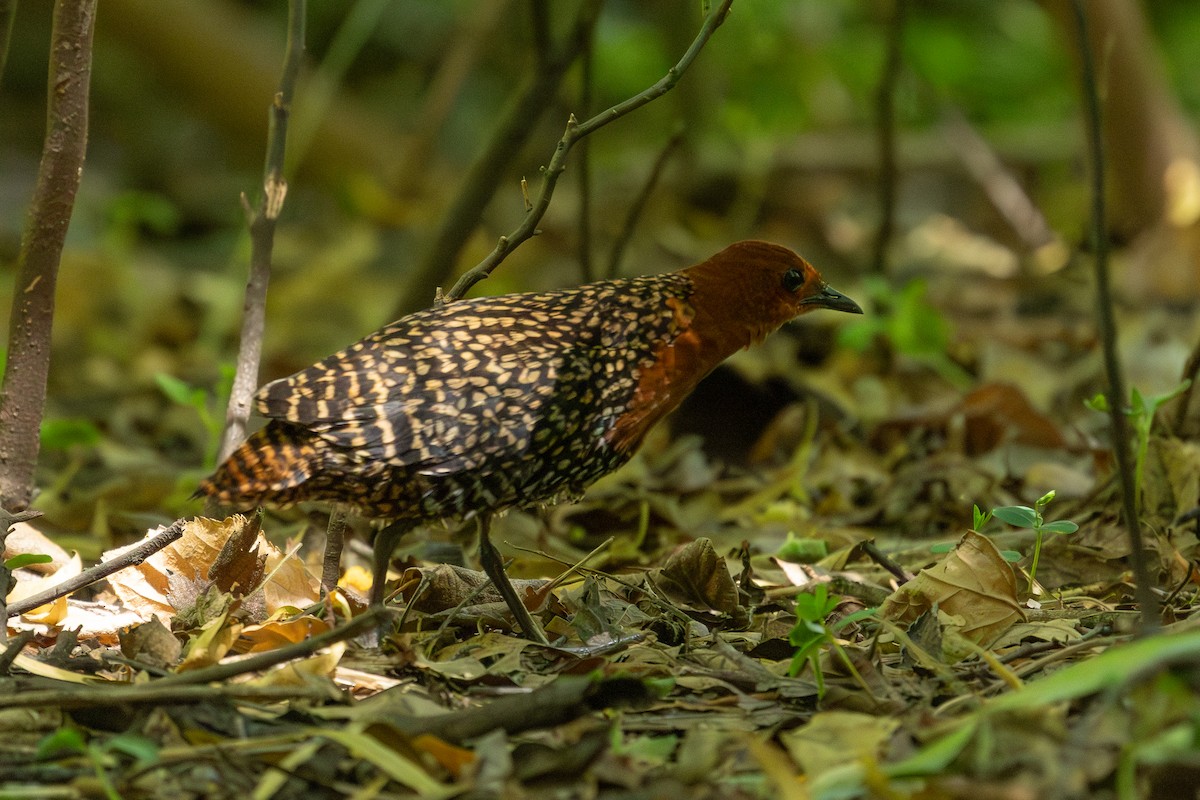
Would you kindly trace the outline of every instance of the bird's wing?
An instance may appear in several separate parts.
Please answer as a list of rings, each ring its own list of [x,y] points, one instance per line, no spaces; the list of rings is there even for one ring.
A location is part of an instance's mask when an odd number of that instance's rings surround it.
[[[302,425],[352,457],[411,467],[429,474],[443,474],[473,468],[499,453],[522,451],[553,395],[561,366],[569,361],[579,303],[570,291],[463,301],[409,316],[300,372],[262,387],[256,397],[256,407],[262,415]]]
[[[661,294],[664,285],[677,294],[685,291],[662,276],[554,292],[467,300],[411,315],[305,370],[261,388],[255,400],[263,416],[289,421],[314,431],[333,446],[360,459],[384,461],[434,475],[459,472],[526,452],[529,448],[579,435],[584,428],[599,438],[634,397],[639,370],[651,361],[662,342],[676,334],[677,315]]]

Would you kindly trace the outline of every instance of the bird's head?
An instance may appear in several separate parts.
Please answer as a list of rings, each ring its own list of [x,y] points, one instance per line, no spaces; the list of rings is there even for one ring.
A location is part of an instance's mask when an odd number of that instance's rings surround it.
[[[863,310],[855,301],[827,285],[821,275],[810,263],[787,248],[763,241],[743,241],[731,245],[707,260],[685,270],[697,289],[692,299],[697,311],[697,321],[732,336],[750,336],[746,344],[760,340],[790,320],[802,314],[821,308],[861,314]]]

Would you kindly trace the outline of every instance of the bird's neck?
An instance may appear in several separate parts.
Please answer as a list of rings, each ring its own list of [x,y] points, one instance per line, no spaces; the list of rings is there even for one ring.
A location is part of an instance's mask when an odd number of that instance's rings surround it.
[[[737,351],[761,341],[792,317],[794,312],[781,304],[776,294],[763,290],[760,282],[746,277],[745,272],[733,269],[717,271],[706,263],[684,270],[695,286],[688,303],[695,309],[690,327],[700,342],[699,362],[704,365],[704,374]]]
[[[686,302],[672,298],[666,302],[674,309],[676,328],[681,332],[657,353],[654,362],[641,371],[629,411],[618,419],[606,438],[611,446],[623,452],[631,452],[638,447],[646,434],[655,424],[677,407],[705,376],[732,354],[764,338],[778,326],[764,327],[761,322],[751,323],[742,315],[728,313],[729,295],[717,296],[718,287],[698,285]]]

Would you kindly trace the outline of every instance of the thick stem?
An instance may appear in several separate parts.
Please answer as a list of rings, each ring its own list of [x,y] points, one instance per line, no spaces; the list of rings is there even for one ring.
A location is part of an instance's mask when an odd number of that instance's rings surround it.
[[[54,8],[48,83],[47,130],[37,180],[21,242],[9,327],[7,362],[0,391],[0,505],[10,510],[22,510],[30,503],[39,448],[39,429],[45,405],[56,282],[61,255],[83,169],[87,142],[89,93],[96,0],[59,0]]]
[[[242,200],[248,214],[251,239],[250,273],[246,288],[237,365],[226,414],[226,425],[217,461],[224,461],[244,438],[253,395],[257,386],[265,318],[266,295],[270,276],[275,226],[286,195],[287,185],[283,175],[288,123],[295,86],[304,50],[306,0],[290,0],[286,55],[278,90],[271,105],[264,175],[264,197],[258,208],[251,211],[244,195]]]
[[[1073,5],[1080,47],[1082,88],[1085,106],[1092,187],[1092,217],[1089,234],[1094,251],[1097,292],[1097,311],[1109,388],[1108,403],[1114,450],[1120,483],[1123,513],[1132,552],[1131,558],[1136,586],[1136,595],[1141,612],[1141,633],[1146,634],[1160,628],[1158,603],[1154,593],[1135,503],[1136,484],[1130,450],[1128,422],[1126,416],[1124,381],[1116,346],[1117,332],[1110,285],[1105,190],[1104,151],[1101,116],[1092,52],[1088,37],[1087,16],[1082,0],[1074,0]]]

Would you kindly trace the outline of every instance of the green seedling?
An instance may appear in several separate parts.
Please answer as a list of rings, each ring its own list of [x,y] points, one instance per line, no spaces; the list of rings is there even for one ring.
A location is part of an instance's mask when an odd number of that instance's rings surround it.
[[[47,554],[37,554],[29,553],[27,554],[19,554],[4,561],[4,567],[9,570],[14,570],[37,564],[53,563],[53,557]]]
[[[46,736],[37,745],[37,755],[39,759],[45,761],[72,756],[82,756],[91,763],[100,789],[107,800],[124,800],[115,787],[109,775],[110,770],[117,766],[121,758],[132,760],[134,767],[141,770],[158,762],[159,747],[152,741],[135,734],[120,734],[104,742],[86,740],[76,728],[65,726]]]
[[[1188,379],[1181,382],[1175,389],[1163,394],[1147,398],[1142,395],[1136,387],[1131,389],[1131,402],[1125,413],[1133,422],[1136,444],[1134,475],[1134,485],[1140,488],[1143,484],[1143,472],[1148,450],[1153,423],[1158,410],[1165,403],[1179,396],[1190,387],[1192,381]],[[1106,395],[1098,392],[1092,399],[1084,401],[1088,408],[1104,413],[1108,413],[1109,407]],[[1140,513],[1141,496],[1140,491],[1135,494],[1135,506]]]
[[[993,511],[982,511],[977,505],[973,505],[973,521],[972,530],[979,533],[990,522],[993,516]],[[956,546],[956,542],[942,542],[930,546],[930,552],[937,554],[943,554],[951,552]],[[1000,555],[1008,562],[1013,563],[1021,560],[1023,554],[1010,550],[999,550]]]
[[[221,368],[219,385],[215,391],[193,386],[182,380],[166,373],[157,373],[155,378],[159,388],[167,398],[176,404],[194,409],[206,431],[207,441],[205,452],[204,466],[209,470],[216,466],[216,458],[224,425],[224,421],[218,409],[223,407],[222,399],[228,397],[233,382],[234,368],[229,364],[223,364]]]
[[[885,338],[896,352],[927,365],[953,385],[962,387],[970,386],[974,381],[960,366],[946,355],[952,339],[952,328],[944,315],[926,299],[926,284],[919,280],[910,281],[897,291],[887,280],[871,279],[866,282],[866,290],[875,312],[846,324],[839,329],[838,343],[860,352],[865,351],[876,338]]]
[[[825,691],[824,678],[819,661],[820,645],[827,644],[834,649],[851,674],[862,684],[862,681],[848,656],[836,640],[835,635],[841,629],[876,612],[875,608],[862,609],[844,617],[832,625],[826,624],[826,618],[835,610],[842,599],[839,595],[829,595],[827,584],[819,584],[810,592],[798,595],[796,599],[795,612],[797,620],[789,634],[789,642],[796,648],[789,669],[789,675],[794,677],[800,674],[806,665],[811,666],[819,697],[823,696]]]
[[[990,515],[1004,522],[1019,528],[1032,529],[1035,533],[1035,543],[1031,566],[1029,570],[1029,590],[1032,594],[1042,545],[1045,534],[1068,534],[1076,532],[1079,526],[1070,520],[1062,520],[1046,522],[1043,514],[1044,508],[1055,498],[1055,491],[1051,490],[1037,500],[1032,508],[1027,506],[1007,506],[994,509]],[[976,520],[981,514],[976,507]]]

